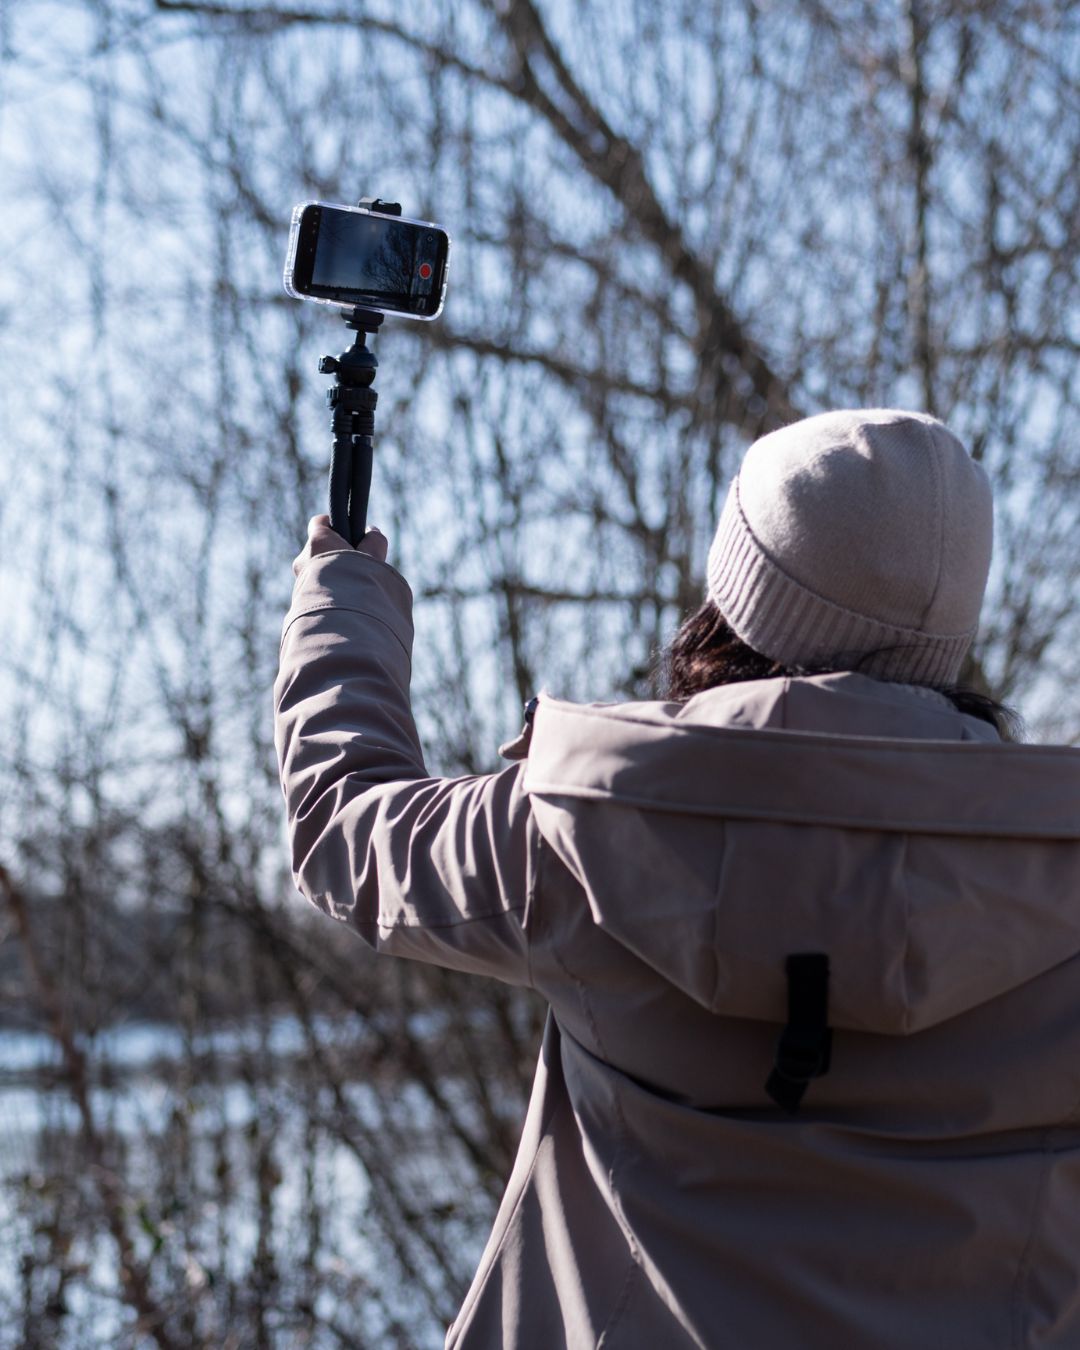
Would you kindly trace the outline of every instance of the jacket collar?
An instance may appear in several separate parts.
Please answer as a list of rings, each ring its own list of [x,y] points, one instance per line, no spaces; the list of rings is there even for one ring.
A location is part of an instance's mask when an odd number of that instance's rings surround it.
[[[768,680],[707,691],[684,705],[658,702],[579,705],[541,697],[523,785],[528,793],[611,800],[640,807],[698,815],[935,834],[1080,839],[1080,749],[1004,744],[989,726],[925,699],[906,686],[884,685],[864,676],[845,674],[794,680]],[[885,727],[886,734],[870,734],[871,727]]]

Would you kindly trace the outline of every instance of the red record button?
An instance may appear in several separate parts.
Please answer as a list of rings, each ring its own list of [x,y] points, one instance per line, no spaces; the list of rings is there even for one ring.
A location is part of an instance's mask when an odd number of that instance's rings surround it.
[[[419,275],[421,279],[426,280],[432,276],[432,266],[428,263],[425,262],[419,265]]]

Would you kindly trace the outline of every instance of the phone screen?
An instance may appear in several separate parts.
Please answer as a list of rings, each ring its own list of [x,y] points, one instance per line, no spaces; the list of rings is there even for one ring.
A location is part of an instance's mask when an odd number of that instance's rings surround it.
[[[302,294],[343,304],[362,305],[424,317],[434,317],[441,307],[448,250],[448,236],[441,228],[423,223],[312,203],[303,210],[297,239],[293,285]]]

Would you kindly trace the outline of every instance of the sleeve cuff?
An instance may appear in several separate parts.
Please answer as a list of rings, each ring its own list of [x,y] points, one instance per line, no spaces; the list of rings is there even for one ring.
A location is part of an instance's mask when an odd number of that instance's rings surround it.
[[[291,605],[284,622],[281,640],[283,644],[291,626],[298,618],[316,611],[335,609],[356,611],[372,617],[388,627],[410,656],[413,638],[412,608],[413,598],[411,588],[403,576],[391,565],[354,550],[340,550],[316,555],[302,569],[295,582]]]

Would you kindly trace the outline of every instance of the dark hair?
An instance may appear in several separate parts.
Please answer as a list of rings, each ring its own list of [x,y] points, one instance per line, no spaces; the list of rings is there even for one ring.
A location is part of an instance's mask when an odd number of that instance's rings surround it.
[[[669,701],[684,702],[702,691],[717,686],[755,680],[829,673],[854,667],[784,665],[755,651],[739,638],[716,605],[708,601],[684,622],[660,658],[663,694]],[[1004,741],[1020,740],[1023,723],[1016,712],[988,695],[967,685],[930,686],[949,699],[960,712],[992,724]]]

